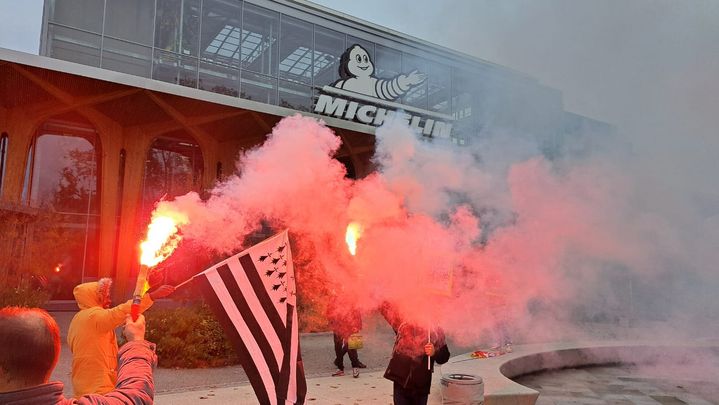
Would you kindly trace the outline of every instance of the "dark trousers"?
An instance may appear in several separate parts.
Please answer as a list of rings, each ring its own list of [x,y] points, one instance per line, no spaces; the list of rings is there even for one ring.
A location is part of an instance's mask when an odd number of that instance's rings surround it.
[[[396,383],[393,383],[393,393],[394,405],[427,405],[428,399],[428,394],[418,394],[404,389],[403,387]]]
[[[349,358],[351,362],[352,368],[359,367],[360,362],[358,358],[358,354],[356,349],[348,349],[347,341],[335,333],[333,334],[334,340],[334,347],[336,358],[334,362],[338,369],[344,370],[343,358],[345,353],[348,353]]]

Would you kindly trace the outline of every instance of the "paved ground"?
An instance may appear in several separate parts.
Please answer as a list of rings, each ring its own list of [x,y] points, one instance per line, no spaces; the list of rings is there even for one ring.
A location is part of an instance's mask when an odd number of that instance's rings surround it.
[[[705,405],[719,403],[719,376],[701,378],[683,379],[626,367],[599,367],[548,372],[522,377],[519,382],[539,390],[541,395],[537,405],[634,404],[670,405],[687,404]],[[360,359],[369,366],[356,380],[350,376],[329,377],[334,370],[332,363],[334,357],[332,335],[327,333],[301,335],[302,350],[308,382],[307,404],[391,404],[391,383],[381,377],[391,354],[394,335],[385,322],[378,318],[365,319],[365,348],[360,351]],[[155,373],[156,391],[156,403],[161,405],[220,404],[230,403],[253,404],[257,402],[241,366],[210,369],[157,369]],[[63,342],[61,357],[52,379],[65,382],[67,395],[71,395],[70,378],[70,353],[64,341],[73,312],[53,313],[60,326]],[[599,338],[614,339],[627,334],[627,329],[613,330],[605,325],[598,325],[591,334]],[[449,341],[452,356],[473,351],[478,347],[459,347]],[[436,404],[441,402],[437,392],[432,392],[429,403]],[[345,365],[349,369],[348,358]]]
[[[161,394],[181,392],[191,390],[203,390],[248,384],[245,373],[240,366],[204,369],[172,369],[158,368],[155,372],[156,393]],[[356,381],[350,377],[329,379],[326,383],[334,386],[347,380],[346,384],[358,384],[360,379],[364,388],[365,375],[378,374],[380,378],[388,363],[394,339],[394,334],[385,321],[378,317],[364,319],[364,348],[359,351],[359,359],[369,367],[363,370],[361,378]],[[301,334],[300,338],[305,369],[307,378],[329,377],[335,369],[333,364],[334,356],[332,333],[317,333],[315,334]],[[70,320],[74,314],[69,312],[52,313],[57,320],[61,329],[63,345],[59,362],[51,378],[64,382],[66,396],[71,394],[70,372],[71,366],[71,355],[66,344],[66,335]],[[459,347],[449,342],[450,350],[453,355],[470,351],[475,349]],[[345,356],[345,366],[347,371],[351,371],[349,359]],[[315,382],[315,384],[325,384],[325,382]],[[382,391],[391,393],[391,385],[388,391]]]
[[[596,404],[629,405],[679,405],[683,404],[700,405],[719,404],[719,376],[715,375],[693,376],[671,370],[660,370],[643,367],[619,366],[615,367],[590,367],[578,369],[566,369],[525,376],[514,380],[537,390],[541,393],[536,405],[592,405]]]

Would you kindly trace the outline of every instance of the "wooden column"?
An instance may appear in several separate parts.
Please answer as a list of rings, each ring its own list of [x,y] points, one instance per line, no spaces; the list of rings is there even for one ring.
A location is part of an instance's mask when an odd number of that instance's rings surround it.
[[[151,145],[152,139],[137,128],[125,128],[123,137],[126,156],[123,186],[123,194],[120,199],[121,207],[121,213],[119,227],[118,250],[115,279],[116,286],[115,291],[116,295],[127,298],[125,293],[132,288],[139,263],[138,245],[144,234],[144,229],[139,229],[138,216],[142,193],[143,177],[146,157]]]
[[[3,181],[2,196],[2,200],[10,203],[17,204],[21,203],[21,199],[27,159],[30,146],[37,127],[39,125],[38,121],[26,116],[20,109],[15,109],[7,112],[5,121],[2,128],[2,132],[8,132],[9,138],[6,161],[5,177]]]

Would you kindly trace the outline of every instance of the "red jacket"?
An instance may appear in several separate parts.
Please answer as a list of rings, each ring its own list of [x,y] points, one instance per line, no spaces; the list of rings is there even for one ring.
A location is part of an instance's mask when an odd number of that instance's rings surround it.
[[[152,369],[157,360],[154,350],[154,344],[146,341],[134,341],[124,344],[119,352],[119,362],[118,378],[115,390],[103,395],[92,394],[83,396],[77,399],[65,398],[63,394],[64,385],[60,382],[53,382],[29,388],[4,393],[0,393],[0,404],[7,405],[146,405],[153,404],[154,388]]]

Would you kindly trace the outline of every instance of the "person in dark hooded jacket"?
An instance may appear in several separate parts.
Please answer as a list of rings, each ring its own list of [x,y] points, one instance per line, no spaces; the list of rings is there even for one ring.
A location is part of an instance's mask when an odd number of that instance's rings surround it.
[[[113,390],[117,381],[117,365],[118,347],[115,329],[123,324],[131,311],[132,300],[129,300],[117,306],[110,308],[110,299],[111,279],[105,277],[97,282],[84,283],[75,287],[73,293],[80,309],[70,323],[67,339],[72,355],[72,380],[75,398],[88,394],[104,394]],[[143,312],[153,304],[154,300],[164,297],[174,292],[174,287],[167,285],[159,287],[156,291],[144,295],[139,310]]]
[[[450,354],[443,331],[439,328],[428,329],[403,321],[394,308],[386,304],[380,310],[392,327],[396,334],[395,342],[389,364],[383,377],[393,381],[393,397],[395,405],[426,405],[431,385],[435,362],[439,364],[444,364],[449,360]]]
[[[57,323],[46,311],[36,308],[0,307],[0,388],[0,405],[149,405],[153,403],[154,389],[152,369],[157,360],[153,344],[144,340],[145,328],[145,318],[141,315],[135,323],[127,316],[123,333],[128,342],[119,350],[119,364],[117,386],[110,392],[105,395],[87,395],[76,399],[66,398],[63,394],[64,386],[62,382],[49,380],[60,354],[60,333]]]

